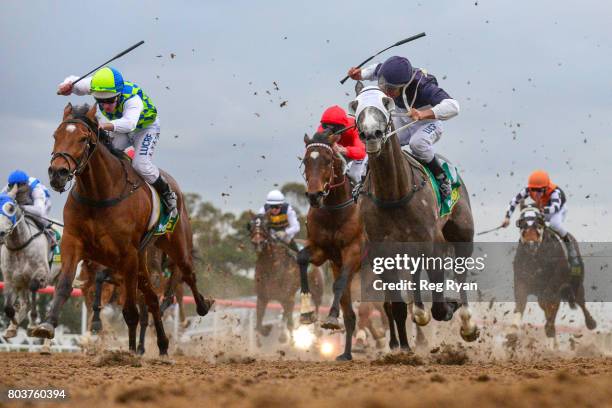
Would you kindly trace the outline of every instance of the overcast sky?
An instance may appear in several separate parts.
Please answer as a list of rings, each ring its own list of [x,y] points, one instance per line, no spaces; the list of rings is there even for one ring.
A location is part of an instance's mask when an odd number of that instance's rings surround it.
[[[346,107],[354,91],[351,81],[342,86],[338,83],[348,68],[396,41],[425,30],[428,36],[380,56],[402,55],[436,75],[442,87],[461,103],[461,114],[445,124],[445,133],[436,148],[459,165],[472,196],[477,230],[493,227],[501,221],[507,202],[524,185],[531,170],[543,166],[569,196],[568,228],[581,240],[612,240],[612,227],[607,209],[612,203],[610,175],[612,92],[610,76],[612,57],[611,1],[464,1],[450,0],[430,2],[261,1],[157,2],[150,1],[60,2],[35,1],[5,2],[0,17],[0,67],[3,95],[0,101],[1,179],[15,168],[22,168],[48,184],[47,169],[52,148],[52,131],[58,126],[65,103],[91,102],[91,97],[56,97],[56,86],[69,74],[80,75],[141,39],[145,44],[113,64],[128,79],[140,85],[157,105],[163,132],[154,161],[175,176],[183,188],[229,210],[258,209],[269,189],[288,181],[301,181],[297,156],[303,154],[303,133],[312,133],[324,108],[335,103]],[[516,240],[517,230],[510,228],[501,234],[482,237],[488,240]],[[60,218],[65,196],[53,192],[53,215]]]

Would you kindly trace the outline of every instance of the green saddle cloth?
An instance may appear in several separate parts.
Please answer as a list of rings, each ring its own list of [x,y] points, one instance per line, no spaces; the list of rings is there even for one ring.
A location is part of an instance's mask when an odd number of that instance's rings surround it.
[[[461,185],[461,180],[456,167],[449,164],[446,160],[439,156],[437,156],[441,163],[441,165],[450,181],[452,189],[451,195],[446,200],[442,201],[438,182],[431,171],[426,166],[422,166],[427,174],[435,192],[440,211],[440,216],[444,216],[450,213],[460,198],[460,193],[459,188]]]
[[[174,214],[168,212],[163,200],[160,199],[160,210],[161,214],[156,228],[155,229],[154,235],[161,235],[173,232],[179,219],[179,215],[178,211],[175,211]]]

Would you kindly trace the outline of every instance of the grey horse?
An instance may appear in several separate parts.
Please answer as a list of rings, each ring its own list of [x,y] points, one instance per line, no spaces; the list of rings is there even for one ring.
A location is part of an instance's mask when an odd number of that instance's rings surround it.
[[[48,257],[50,248],[48,240],[44,233],[33,220],[29,219],[19,205],[15,202],[16,186],[10,192],[0,195],[0,242],[2,246],[0,250],[0,267],[4,274],[5,284],[4,292],[5,298],[4,311],[10,322],[4,334],[4,338],[11,338],[16,336],[18,326],[28,314],[29,321],[28,328],[28,336],[30,336],[32,327],[38,323],[37,304],[36,299],[38,290],[45,287],[53,281]],[[46,354],[50,352],[51,340],[45,340],[41,352]]]
[[[441,246],[452,247],[455,257],[468,257],[472,254],[474,229],[468,194],[463,182],[459,191],[460,197],[448,215],[440,217],[433,187],[421,165],[402,151],[397,135],[394,131],[391,116],[394,112],[394,102],[377,87],[364,87],[359,83],[356,88],[357,98],[349,104],[349,111],[354,114],[360,137],[365,142],[369,169],[368,174],[360,193],[360,209],[369,242],[387,242],[418,243],[426,256],[441,256],[440,250]],[[431,311],[435,320],[447,321],[452,318],[455,310],[460,306],[459,315],[461,319],[460,335],[465,341],[475,341],[479,335],[479,330],[472,317],[465,291],[461,290],[461,303],[447,301],[441,292],[432,292],[433,305]],[[406,303],[401,300],[386,303],[398,328],[401,348],[409,349],[405,328],[407,313]],[[414,294],[415,298],[414,321],[420,325],[426,325],[431,317],[424,307],[417,289]],[[431,282],[443,282],[444,270],[427,270]],[[457,275],[456,279],[460,281],[466,277]]]

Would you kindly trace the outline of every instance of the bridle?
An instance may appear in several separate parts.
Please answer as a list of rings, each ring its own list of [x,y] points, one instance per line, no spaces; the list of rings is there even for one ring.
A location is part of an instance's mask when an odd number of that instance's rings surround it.
[[[340,155],[334,151],[332,147],[327,144],[315,142],[316,143],[309,143],[306,147],[304,158],[302,161],[302,165],[304,165],[309,149],[316,147],[320,147],[330,151],[332,155],[332,160],[330,163],[330,176],[328,180],[324,183],[324,188],[322,192],[322,196],[323,198],[327,197],[332,190],[341,186],[345,184],[346,180],[346,169],[347,165],[345,159]],[[343,176],[341,181],[337,183],[333,183],[336,176],[334,169],[334,163],[335,159],[341,160],[343,169],[342,176]],[[306,181],[307,181],[305,174],[305,172],[301,173]]]
[[[69,182],[76,176],[80,175],[86,166],[96,149],[99,141],[100,129],[90,120],[86,118],[73,118],[71,119],[67,119],[61,122],[60,126],[64,124],[80,124],[85,126],[89,132],[91,134],[95,136],[95,141],[88,137],[87,142],[86,151],[83,157],[79,160],[67,152],[58,152],[52,153],[51,164],[58,156],[68,163],[69,173],[67,181]],[[71,166],[71,160],[75,165],[74,169],[70,170]],[[61,192],[66,191],[65,187]]]
[[[251,241],[254,245],[258,245],[267,246],[269,243],[270,234],[265,226],[265,222],[262,217],[257,217],[251,221],[252,225],[250,232],[250,237]],[[260,236],[263,237],[263,240],[257,243],[253,242],[253,238],[256,236]]]
[[[523,233],[526,229],[531,228],[536,228],[538,233],[538,238],[537,243],[541,243],[543,240],[544,234],[543,232],[546,227],[544,220],[540,212],[536,208],[532,207],[527,207],[522,210],[516,223],[516,226],[521,230],[520,243],[526,243],[523,240]],[[529,211],[535,212],[535,215],[526,215],[524,214]],[[531,225],[529,225],[529,221],[533,221]]]

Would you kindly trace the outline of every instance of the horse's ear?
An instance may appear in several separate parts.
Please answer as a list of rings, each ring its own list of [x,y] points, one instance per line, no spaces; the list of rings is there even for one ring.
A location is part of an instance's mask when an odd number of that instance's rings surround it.
[[[355,95],[358,95],[363,90],[364,86],[362,81],[357,81],[355,85]]]
[[[307,146],[311,141],[311,140],[307,133],[305,133],[304,136],[304,142]]]
[[[71,113],[72,113],[73,109],[73,107],[71,103],[69,102],[64,109],[63,118],[63,120],[66,120]]]
[[[354,116],[356,112],[358,105],[359,102],[356,100],[352,101],[351,101],[348,106],[349,114]]]
[[[97,118],[96,120],[97,105],[95,104],[93,104],[91,108],[88,111],[86,115],[86,117],[94,123],[96,123]]]
[[[13,199],[15,199],[17,193],[18,187],[16,183],[8,192],[7,190],[7,195]]]
[[[387,110],[387,111],[391,112],[391,111],[395,110],[395,105],[394,100],[386,96],[384,96],[382,100],[383,104]]]

